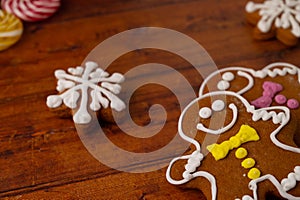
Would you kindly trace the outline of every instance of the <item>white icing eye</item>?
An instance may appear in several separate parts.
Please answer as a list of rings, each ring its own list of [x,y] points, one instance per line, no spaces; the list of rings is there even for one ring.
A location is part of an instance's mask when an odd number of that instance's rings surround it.
[[[230,87],[230,83],[227,81],[222,80],[218,82],[217,87],[219,90],[225,90],[229,88]]]
[[[221,100],[217,100],[213,102],[212,105],[212,109],[215,111],[220,111],[224,109],[225,107],[225,103]]]
[[[201,108],[199,112],[199,116],[204,119],[206,119],[210,117],[211,117],[212,113],[212,110],[211,109],[207,107],[202,107],[204,108]]]
[[[222,79],[225,81],[231,81],[235,78],[234,74],[230,72],[227,72],[222,75]]]

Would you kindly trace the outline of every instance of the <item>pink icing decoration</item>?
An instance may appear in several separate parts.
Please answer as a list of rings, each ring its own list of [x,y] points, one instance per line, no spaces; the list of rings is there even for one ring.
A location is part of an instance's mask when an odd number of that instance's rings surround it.
[[[283,86],[280,84],[268,81],[265,81],[263,84],[264,93],[269,95],[266,96],[272,97],[271,98],[275,96],[275,94],[283,90]]]
[[[299,107],[299,102],[295,99],[289,99],[287,102],[287,106],[292,109],[295,109]]]
[[[270,106],[272,102],[272,98],[268,96],[262,96],[251,102],[252,106],[253,105],[257,108],[263,108],[268,107]]]
[[[264,90],[263,92],[263,96],[266,96],[272,98],[274,97],[274,92],[271,90]]]
[[[275,98],[275,102],[281,105],[285,103],[286,103],[287,99],[284,95],[280,94],[278,95],[276,95]]]

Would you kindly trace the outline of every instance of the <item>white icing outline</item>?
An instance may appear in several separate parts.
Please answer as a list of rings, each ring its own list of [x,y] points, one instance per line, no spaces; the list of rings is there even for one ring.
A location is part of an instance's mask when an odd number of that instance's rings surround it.
[[[214,76],[224,72],[231,71],[237,71],[237,75],[247,78],[249,82],[247,86],[243,88],[239,91],[237,93],[241,95],[250,90],[254,85],[254,80],[253,77],[259,78],[264,78],[268,76],[273,78],[277,76],[284,76],[287,74],[294,75],[298,74],[298,81],[300,84],[300,69],[294,65],[288,63],[280,62],[277,62],[270,64],[265,67],[261,70],[254,71],[253,69],[241,67],[230,67],[221,69],[210,74],[203,82],[200,87],[199,92],[199,96],[202,96],[204,93],[204,89],[207,84],[209,80],[211,80]],[[252,77],[250,75],[254,76]]]
[[[247,78],[249,82],[247,86],[241,90],[236,93],[241,94],[242,94],[251,89],[254,85],[254,80],[249,74],[242,71],[238,71],[237,74],[242,77]]]
[[[248,13],[252,13],[258,11],[261,17],[258,23],[257,22],[257,27],[261,32],[266,33],[270,31],[272,26],[275,25],[276,28],[290,29],[290,31],[295,37],[300,38],[300,26],[299,22],[300,10],[299,11],[300,6],[300,2],[297,0],[267,0],[262,3],[255,3],[251,1],[248,2],[245,9]]]
[[[245,77],[251,82],[250,79],[254,79],[250,76],[247,76],[246,73],[247,72],[253,75],[254,73],[255,75],[255,70],[247,68],[239,67],[230,67],[228,68],[224,68],[217,71],[212,72],[209,76],[205,79],[204,80],[200,87],[199,92],[199,96],[200,96],[204,95],[204,91],[206,84],[207,86],[208,81],[212,79],[215,75],[219,75],[220,73],[232,71],[240,71],[240,75],[239,73],[238,75]],[[249,89],[254,86],[249,87],[250,83],[246,86],[246,87],[238,92],[236,93],[240,94],[242,94],[244,93],[246,89],[245,88]],[[241,72],[245,72],[243,73],[241,73]]]
[[[232,120],[229,124],[222,128],[215,130],[206,128],[202,123],[198,123],[197,125],[197,129],[204,132],[212,134],[217,135],[221,134],[225,132],[231,128],[232,128],[232,126],[236,123],[238,115],[238,110],[236,106],[232,103],[229,106],[229,108],[233,111],[233,115]]]
[[[287,178],[284,178],[281,182],[282,188],[283,186],[284,191],[288,191],[296,186],[297,182],[300,181],[300,166],[296,166],[294,169],[294,171],[288,174]]]
[[[51,95],[47,97],[47,106],[51,108],[55,108],[59,106],[63,103],[68,107],[72,109],[76,108],[79,97],[81,97],[81,100],[79,108],[73,116],[74,122],[78,124],[88,124],[91,120],[91,116],[88,112],[88,101],[89,97],[93,100],[92,101],[89,106],[91,110],[98,111],[102,107],[107,108],[110,101],[110,107],[118,111],[122,111],[126,107],[124,102],[116,96],[120,91],[122,87],[118,84],[124,82],[124,76],[119,73],[113,73],[111,76],[100,68],[98,68],[98,64],[94,62],[89,61],[85,63],[86,68],[79,67],[73,68],[69,68],[68,71],[71,74],[67,74],[64,70],[56,70],[55,75],[58,80],[57,85],[57,91],[62,93],[55,95]],[[89,88],[92,90],[89,96],[88,93]],[[102,83],[99,87],[98,83]]]
[[[300,200],[300,197],[296,197],[288,193],[284,190],[282,185],[280,183],[273,175],[269,174],[262,176],[256,179],[250,181],[249,184],[249,189],[252,190],[253,190],[253,198],[247,195],[247,200],[248,199],[251,200],[258,200],[257,189],[257,185],[258,183],[263,181],[268,180],[274,185],[282,197],[283,197],[290,200]],[[246,199],[246,198],[243,197],[243,200]]]

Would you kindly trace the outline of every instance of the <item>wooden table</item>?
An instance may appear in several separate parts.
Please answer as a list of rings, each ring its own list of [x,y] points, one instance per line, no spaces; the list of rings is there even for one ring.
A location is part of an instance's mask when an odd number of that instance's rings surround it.
[[[202,192],[182,189],[168,183],[165,178],[166,167],[151,172],[139,173],[122,172],[104,165],[92,156],[81,142],[72,119],[61,119],[47,108],[45,102],[48,95],[55,94],[56,80],[53,74],[55,69],[67,69],[68,67],[80,65],[90,51],[102,41],[120,32],[139,27],[161,27],[175,30],[187,35],[201,44],[211,56],[219,68],[230,66],[247,66],[258,69],[274,61],[284,61],[299,65],[300,45],[290,49],[275,40],[260,42],[254,41],[251,35],[253,28],[246,23],[244,17],[244,7],[247,1],[225,0],[133,0],[128,1],[116,0],[62,0],[62,5],[58,13],[48,20],[36,23],[25,23],[25,32],[20,41],[11,48],[0,53],[0,196],[6,199],[203,199]],[[104,124],[104,129],[110,139],[121,148],[138,152],[149,152],[163,147],[174,137],[180,110],[170,92],[158,86],[157,91],[144,87],[136,95],[132,117],[137,124],[142,125],[149,123],[148,108],[155,103],[169,105],[167,129],[152,138],[142,140],[126,136],[112,124]],[[195,74],[190,64],[172,53],[150,49],[132,51],[119,58],[110,67],[124,73],[135,66],[151,62],[161,63],[180,70],[189,81],[196,92],[203,78]]]

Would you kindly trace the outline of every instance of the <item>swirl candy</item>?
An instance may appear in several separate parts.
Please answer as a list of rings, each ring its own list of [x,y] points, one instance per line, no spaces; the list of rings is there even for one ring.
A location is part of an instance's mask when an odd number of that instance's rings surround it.
[[[22,34],[23,30],[23,26],[21,20],[20,20],[13,15],[0,10],[0,51],[8,48],[17,42],[20,38]]]
[[[49,17],[55,13],[59,7],[60,5],[60,0],[2,0],[1,5],[4,10],[15,15],[19,18],[25,21],[29,21],[30,22],[43,20]]]

